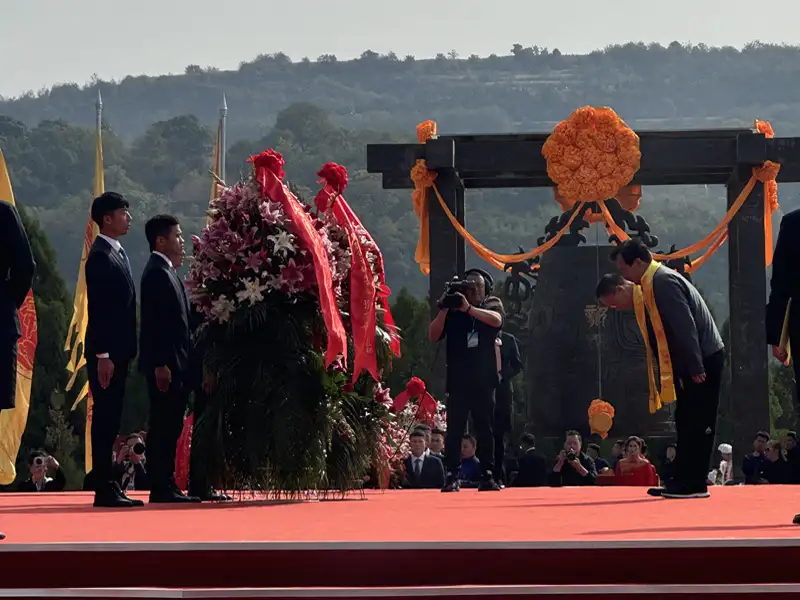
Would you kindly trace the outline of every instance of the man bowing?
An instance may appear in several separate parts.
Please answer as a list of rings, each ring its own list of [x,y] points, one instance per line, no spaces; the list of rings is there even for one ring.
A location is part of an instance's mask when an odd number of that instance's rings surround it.
[[[634,309],[645,343],[648,360],[651,412],[655,411],[664,402],[677,401],[675,415],[678,444],[675,481],[667,484],[665,489],[653,487],[648,494],[668,498],[708,498],[706,479],[712,452],[724,361],[723,342],[707,305],[695,287],[679,273],[655,261],[648,248],[638,240],[632,238],[612,250],[611,256],[621,273],[605,275],[598,284],[596,294],[603,304],[616,309]],[[661,386],[656,385],[654,367],[657,363]]]
[[[188,397],[191,391],[189,305],[183,282],[174,270],[184,262],[184,242],[179,222],[174,216],[160,214],[146,222],[145,232],[152,253],[142,275],[141,288],[140,371],[145,375],[150,403],[148,441],[148,472],[151,484],[150,503],[200,502],[198,498],[187,496],[179,489],[174,480],[176,448],[182,429]]]

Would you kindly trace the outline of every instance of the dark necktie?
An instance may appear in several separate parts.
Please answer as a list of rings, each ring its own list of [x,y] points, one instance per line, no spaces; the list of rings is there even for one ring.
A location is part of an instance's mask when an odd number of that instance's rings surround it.
[[[128,258],[127,255],[122,247],[120,247],[119,252],[120,256],[122,257],[127,269],[129,275],[132,275],[132,272],[130,263]]]
[[[420,458],[415,458],[414,463],[414,469],[415,477],[418,481],[421,477],[422,463],[422,459]]]

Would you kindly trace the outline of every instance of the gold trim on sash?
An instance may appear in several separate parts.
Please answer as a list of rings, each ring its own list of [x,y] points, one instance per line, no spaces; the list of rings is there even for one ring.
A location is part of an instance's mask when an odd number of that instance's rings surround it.
[[[673,370],[664,328],[655,300],[653,289],[653,277],[655,273],[661,266],[657,261],[653,260],[642,277],[641,285],[634,286],[634,308],[637,321],[645,343],[648,373],[649,395],[649,404],[650,412],[654,413],[662,407],[662,403],[673,403],[676,398]],[[656,385],[654,371],[654,358],[647,327],[646,315],[649,316],[657,344],[657,351],[660,379],[660,391]]]

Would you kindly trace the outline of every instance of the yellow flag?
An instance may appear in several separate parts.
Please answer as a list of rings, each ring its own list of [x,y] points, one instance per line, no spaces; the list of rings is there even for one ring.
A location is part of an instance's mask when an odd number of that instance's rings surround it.
[[[221,171],[221,146],[222,128],[223,126],[222,119],[220,119],[218,126],[212,159],[212,166],[211,185],[209,202],[213,201],[217,195],[218,177]],[[211,218],[207,217],[207,224],[210,224]]]
[[[85,276],[85,266],[91,246],[99,232],[98,227],[89,216],[85,232],[77,284],[73,304],[73,315],[68,330],[65,348],[70,353],[67,368],[72,374],[66,388],[68,390],[72,389],[79,371],[86,363],[84,352],[84,344],[88,320],[88,300]],[[77,396],[72,411],[76,408],[83,398],[87,397],[87,412],[85,438],[85,464],[87,473],[92,469],[92,463],[91,428],[93,401],[87,381]],[[99,127],[97,131],[93,197],[100,196],[104,191],[104,175],[102,137]]]
[[[29,291],[19,312],[21,335],[18,345],[16,391],[15,408],[0,411],[0,485],[10,485],[16,477],[15,464],[26,425],[30,406],[31,385],[37,340],[37,326],[35,306],[32,291]],[[15,204],[13,192],[4,157],[0,149],[0,200]]]

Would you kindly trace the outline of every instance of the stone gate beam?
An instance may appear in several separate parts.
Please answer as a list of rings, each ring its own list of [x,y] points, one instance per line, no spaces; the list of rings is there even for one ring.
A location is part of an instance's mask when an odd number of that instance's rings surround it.
[[[755,432],[761,429],[769,431],[768,362],[765,323],[766,288],[764,238],[764,185],[758,182],[747,200],[730,223],[728,229],[730,316],[730,334],[729,351],[731,372],[730,403],[734,433],[733,442],[737,469],[741,470],[741,457],[749,451]],[[727,185],[728,208],[732,205],[749,179],[751,167],[739,167]]]

